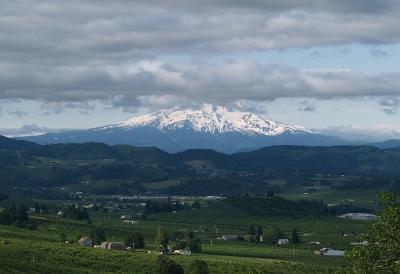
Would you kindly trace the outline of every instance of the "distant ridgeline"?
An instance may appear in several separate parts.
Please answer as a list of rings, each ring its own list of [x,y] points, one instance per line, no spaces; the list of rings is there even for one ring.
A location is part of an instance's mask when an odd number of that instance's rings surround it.
[[[370,146],[343,146],[321,147],[285,146],[269,147],[249,152],[237,153],[228,155],[210,150],[190,150],[172,155],[156,148],[146,147],[142,148],[125,145],[110,146],[98,143],[41,145],[29,142],[0,137],[0,192],[17,192],[21,194],[45,196],[56,198],[68,195],[74,191],[96,194],[120,194],[127,195],[148,192],[167,194],[198,195],[229,195],[250,192],[282,191],[286,188],[309,187],[311,192],[313,186],[327,186],[337,189],[380,188],[385,187],[398,188],[398,178],[400,178],[400,149],[381,149]],[[283,182],[276,183],[276,179]]]

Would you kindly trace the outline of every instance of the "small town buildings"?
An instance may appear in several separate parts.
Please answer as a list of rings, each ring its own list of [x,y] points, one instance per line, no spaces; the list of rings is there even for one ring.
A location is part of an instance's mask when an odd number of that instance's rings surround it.
[[[87,236],[84,236],[82,237],[78,240],[78,242],[82,247],[91,247],[93,246],[93,242],[91,238]]]
[[[277,243],[278,245],[282,245],[289,244],[289,240],[287,239],[278,239]]]

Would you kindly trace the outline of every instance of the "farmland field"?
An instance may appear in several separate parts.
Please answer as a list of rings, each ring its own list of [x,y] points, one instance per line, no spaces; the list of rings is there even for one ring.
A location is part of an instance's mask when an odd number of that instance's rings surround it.
[[[152,266],[156,256],[154,252],[154,239],[157,226],[165,228],[171,236],[176,231],[186,232],[193,231],[202,240],[202,253],[189,256],[169,255],[173,260],[182,265],[185,270],[193,259],[200,259],[206,261],[212,273],[330,273],[344,263],[343,259],[335,257],[315,256],[313,251],[322,247],[328,247],[347,250],[351,247],[349,243],[356,240],[358,235],[365,231],[366,223],[364,222],[341,219],[334,216],[316,217],[300,217],[294,218],[249,216],[221,202],[214,202],[202,209],[187,209],[173,213],[150,214],[144,219],[138,219],[138,224],[122,223],[121,215],[133,214],[132,210],[120,209],[104,213],[89,210],[91,223],[59,217],[54,214],[31,214],[30,218],[36,222],[38,227],[34,231],[8,226],[0,226],[0,251],[1,271],[9,273],[152,273]],[[133,232],[138,232],[144,235],[146,244],[144,248],[133,252],[106,250],[80,247],[76,242],[79,236],[88,234],[93,226],[105,228],[107,240],[122,241]],[[222,235],[229,234],[246,235],[250,224],[260,226],[265,232],[280,228],[289,237],[290,232],[294,227],[298,230],[302,243],[277,246],[261,242],[258,244],[247,241],[227,241],[216,239]],[[66,244],[60,241],[60,233],[65,234],[70,243]],[[56,204],[73,203],[74,201],[63,200]],[[308,244],[316,241],[321,245]]]

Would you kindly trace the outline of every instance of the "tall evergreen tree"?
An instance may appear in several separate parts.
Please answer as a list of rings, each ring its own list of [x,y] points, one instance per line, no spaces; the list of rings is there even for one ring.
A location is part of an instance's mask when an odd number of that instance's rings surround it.
[[[255,235],[256,233],[255,229],[253,224],[251,224],[249,228],[249,232],[248,230],[249,235]]]
[[[294,228],[291,233],[290,241],[293,243],[298,243],[300,242],[300,238],[296,228]]]
[[[169,238],[167,233],[162,227],[158,227],[157,230],[155,240],[156,249],[159,251],[164,252],[168,250]]]

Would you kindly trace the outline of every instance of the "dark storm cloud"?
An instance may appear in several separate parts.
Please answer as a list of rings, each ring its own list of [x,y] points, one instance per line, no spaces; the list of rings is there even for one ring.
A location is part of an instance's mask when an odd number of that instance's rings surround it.
[[[317,46],[342,45],[353,43],[387,44],[400,42],[399,16],[399,1],[340,0],[336,1],[285,0],[263,1],[182,1],[91,1],[87,0],[51,1],[16,0],[0,2],[0,99],[28,99],[57,103],[102,101],[129,108],[143,104],[156,105],[182,103],[205,99],[218,102],[230,102],[236,100],[270,100],[281,97],[312,97],[378,95],[392,95],[398,93],[399,84],[398,75],[370,75],[354,72],[328,71],[304,71],[286,67],[268,66],[246,61],[197,63],[192,57],[205,60],[221,54]],[[188,57],[189,61],[179,62],[181,56]]]

